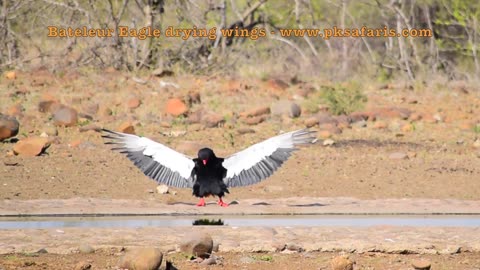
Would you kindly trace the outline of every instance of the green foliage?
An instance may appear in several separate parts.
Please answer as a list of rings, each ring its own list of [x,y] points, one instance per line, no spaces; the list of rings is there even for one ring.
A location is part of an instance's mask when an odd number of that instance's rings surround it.
[[[361,91],[359,86],[352,85],[351,87],[346,87],[338,85],[334,87],[328,86],[322,86],[321,90],[323,98],[333,115],[348,114],[357,110],[361,109],[366,102],[367,98]]]
[[[476,124],[473,128],[474,133],[479,134],[480,134],[480,124]]]
[[[273,261],[273,257],[271,255],[265,254],[266,255],[256,256],[254,259],[262,261],[264,261],[268,262]]]

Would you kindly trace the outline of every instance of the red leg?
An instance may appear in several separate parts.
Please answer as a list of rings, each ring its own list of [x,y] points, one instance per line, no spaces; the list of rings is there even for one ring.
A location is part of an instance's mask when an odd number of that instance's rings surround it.
[[[202,197],[198,203],[195,205],[200,207],[201,206],[205,206],[206,204],[204,198]]]
[[[227,207],[230,205],[224,202],[223,201],[221,197],[219,197],[219,199],[217,203],[218,205],[223,207]]]

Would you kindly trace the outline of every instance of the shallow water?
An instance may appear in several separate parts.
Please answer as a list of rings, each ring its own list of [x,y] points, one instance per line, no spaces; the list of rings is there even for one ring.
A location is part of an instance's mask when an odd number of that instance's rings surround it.
[[[40,229],[55,228],[90,227],[113,228],[125,227],[129,228],[148,227],[177,227],[181,226],[190,227],[195,223],[204,224],[205,220],[217,224],[212,226],[221,226],[238,227],[251,226],[272,227],[276,226],[285,227],[300,227],[304,226],[313,227],[324,227],[328,226],[341,227],[402,226],[426,227],[480,227],[480,216],[474,215],[409,216],[374,216],[344,215],[340,216],[318,215],[312,215],[304,216],[300,215],[288,216],[255,216],[206,216],[202,217],[196,216],[138,216],[108,217],[18,217],[0,218],[0,229]]]

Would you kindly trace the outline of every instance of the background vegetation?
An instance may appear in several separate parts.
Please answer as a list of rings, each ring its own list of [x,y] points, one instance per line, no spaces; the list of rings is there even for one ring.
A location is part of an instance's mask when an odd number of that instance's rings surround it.
[[[289,78],[306,77],[322,77],[337,81],[358,77],[386,81],[397,79],[421,82],[434,81],[435,76],[442,76],[452,80],[477,80],[480,75],[480,66],[478,53],[480,18],[480,2],[476,0],[366,0],[359,1],[303,0],[288,1],[268,0],[213,0],[205,1],[183,0],[28,0],[16,1],[0,0],[0,70],[21,69],[39,65],[48,67],[56,72],[75,67],[115,68],[135,72],[154,69],[169,70],[180,73],[257,76],[288,75]],[[266,28],[268,37],[253,40],[246,38],[223,38],[219,35],[217,39],[197,38],[184,39],[162,37],[143,40],[115,36],[111,38],[47,38],[47,26],[63,27],[116,28],[121,25],[137,28],[152,26],[163,30],[168,26],[179,28],[233,28],[237,26],[241,29]],[[430,38],[400,38],[394,37],[360,38],[288,38],[269,34],[271,30],[282,28],[329,28],[333,26],[351,28],[361,27],[398,29],[409,28],[428,28],[433,30],[434,36]]]

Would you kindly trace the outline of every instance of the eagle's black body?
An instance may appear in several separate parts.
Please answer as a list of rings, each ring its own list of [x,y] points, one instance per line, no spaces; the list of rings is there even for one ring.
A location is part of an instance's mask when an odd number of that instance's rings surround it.
[[[208,148],[202,148],[198,154],[198,158],[193,159],[195,166],[192,172],[194,179],[196,179],[193,186],[193,195],[200,198],[204,197],[213,196],[223,197],[225,193],[229,193],[228,189],[226,185],[223,180],[225,176],[227,171],[222,165],[224,158],[217,158],[212,150]],[[204,164],[203,160],[206,160],[206,164]]]

